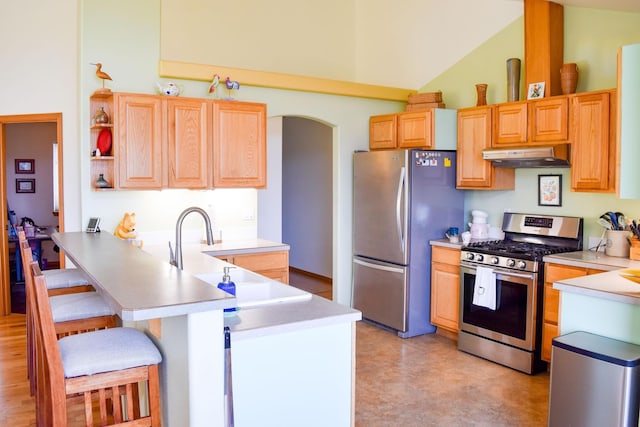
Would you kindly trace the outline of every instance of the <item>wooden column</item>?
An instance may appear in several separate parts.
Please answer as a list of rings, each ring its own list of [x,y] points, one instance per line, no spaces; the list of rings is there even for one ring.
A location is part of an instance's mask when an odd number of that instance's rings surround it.
[[[545,96],[562,95],[560,80],[560,69],[563,63],[564,27],[563,6],[546,0],[524,0],[525,59],[524,63],[525,75],[525,90],[528,90],[529,84],[539,82],[545,82]]]

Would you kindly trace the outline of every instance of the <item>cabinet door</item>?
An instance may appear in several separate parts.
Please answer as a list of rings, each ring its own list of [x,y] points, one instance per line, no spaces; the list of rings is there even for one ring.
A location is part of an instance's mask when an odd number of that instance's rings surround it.
[[[371,150],[380,149],[392,149],[396,148],[397,140],[397,114],[388,114],[386,115],[372,116],[369,120],[369,144]]]
[[[529,128],[529,141],[532,143],[540,142],[544,143],[549,142],[568,142],[568,130],[569,108],[568,97],[563,96],[529,102],[528,112]]]
[[[209,154],[207,102],[198,100],[174,98],[166,100],[167,121],[166,125],[167,135],[168,187],[175,188],[204,189],[209,186],[209,171],[208,164]]]
[[[579,277],[587,275],[587,269],[580,267],[576,267],[547,263],[545,266],[545,279],[543,307],[543,318],[542,339],[541,358],[549,363],[551,359],[552,339],[559,335],[559,308],[560,292],[552,287],[554,282],[571,278]]]
[[[254,188],[266,188],[266,105],[262,104],[230,101],[214,101],[212,105],[213,143],[213,187],[237,188],[241,187]]]
[[[515,174],[514,169],[506,168],[495,168],[491,163],[482,158],[482,150],[490,148],[492,136],[492,110],[491,106],[463,109],[458,111],[457,136],[458,140],[457,165],[457,188],[466,189],[490,190],[497,189],[513,189],[515,185]]]
[[[492,147],[498,147],[516,145],[521,145],[527,143],[527,102],[523,101],[497,105],[495,110],[496,114],[496,128],[495,137],[492,143]]]
[[[432,290],[431,313],[431,322],[436,325],[457,333],[459,329],[459,290],[460,286],[459,271],[459,267],[445,264],[432,263]]]
[[[423,110],[425,111],[407,112],[398,114],[397,133],[397,138],[398,148],[411,148],[432,149],[434,140],[433,135],[433,110]]]
[[[148,95],[118,94],[117,113],[118,150],[119,188],[126,189],[159,189],[163,187],[162,146],[162,103],[160,97]]]
[[[610,92],[600,92],[595,94],[577,95],[572,98],[572,135],[571,188],[575,191],[614,191],[615,176],[614,172],[615,164],[615,149],[613,145],[615,138],[610,138]]]

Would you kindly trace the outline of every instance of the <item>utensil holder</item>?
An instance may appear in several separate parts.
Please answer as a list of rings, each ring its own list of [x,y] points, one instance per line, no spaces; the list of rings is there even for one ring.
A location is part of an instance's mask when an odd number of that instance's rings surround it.
[[[605,234],[606,242],[605,254],[609,256],[617,257],[621,257],[628,258],[630,254],[630,245],[629,241],[631,236],[631,232],[623,230],[607,230]]]
[[[631,247],[630,248],[629,258],[633,260],[640,260],[640,239],[633,237],[630,242]]]

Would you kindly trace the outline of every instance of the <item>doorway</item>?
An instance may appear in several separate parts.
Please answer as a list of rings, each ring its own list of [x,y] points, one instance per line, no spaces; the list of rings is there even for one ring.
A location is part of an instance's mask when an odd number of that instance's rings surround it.
[[[7,179],[9,162],[7,164],[7,147],[10,142],[8,138],[8,128],[13,125],[30,125],[51,124],[55,129],[55,142],[57,142],[57,166],[55,170],[57,174],[57,211],[54,215],[57,219],[54,224],[47,225],[57,225],[60,231],[64,231],[63,180],[63,164],[62,117],[62,113],[48,113],[44,114],[35,114],[0,116],[0,165],[2,165],[2,173],[0,173],[0,197],[1,201],[0,215],[2,215],[2,227],[0,227],[0,262],[2,266],[2,273],[0,277],[0,316],[11,314],[11,284],[9,267],[10,263],[7,200],[8,202],[8,187],[13,184]],[[16,182],[16,186],[25,184],[25,192],[37,188],[38,182],[29,181],[33,178],[27,178]],[[55,174],[52,173],[41,185],[53,185]],[[60,256],[60,267],[64,267],[64,258]],[[54,213],[53,203],[50,208]],[[30,143],[26,141],[20,143]]]
[[[335,128],[326,122],[299,116],[278,116],[268,118],[268,189],[258,191],[258,238],[290,244],[290,284],[295,285],[294,278],[299,279],[300,287],[332,300],[335,293],[332,285],[334,250],[334,224],[333,153],[335,149]]]

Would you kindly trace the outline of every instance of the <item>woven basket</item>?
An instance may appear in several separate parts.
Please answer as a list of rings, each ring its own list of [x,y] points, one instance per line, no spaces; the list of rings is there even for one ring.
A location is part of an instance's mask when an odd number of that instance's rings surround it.
[[[412,104],[417,103],[442,103],[442,91],[432,92],[412,94],[408,95],[408,102]]]

